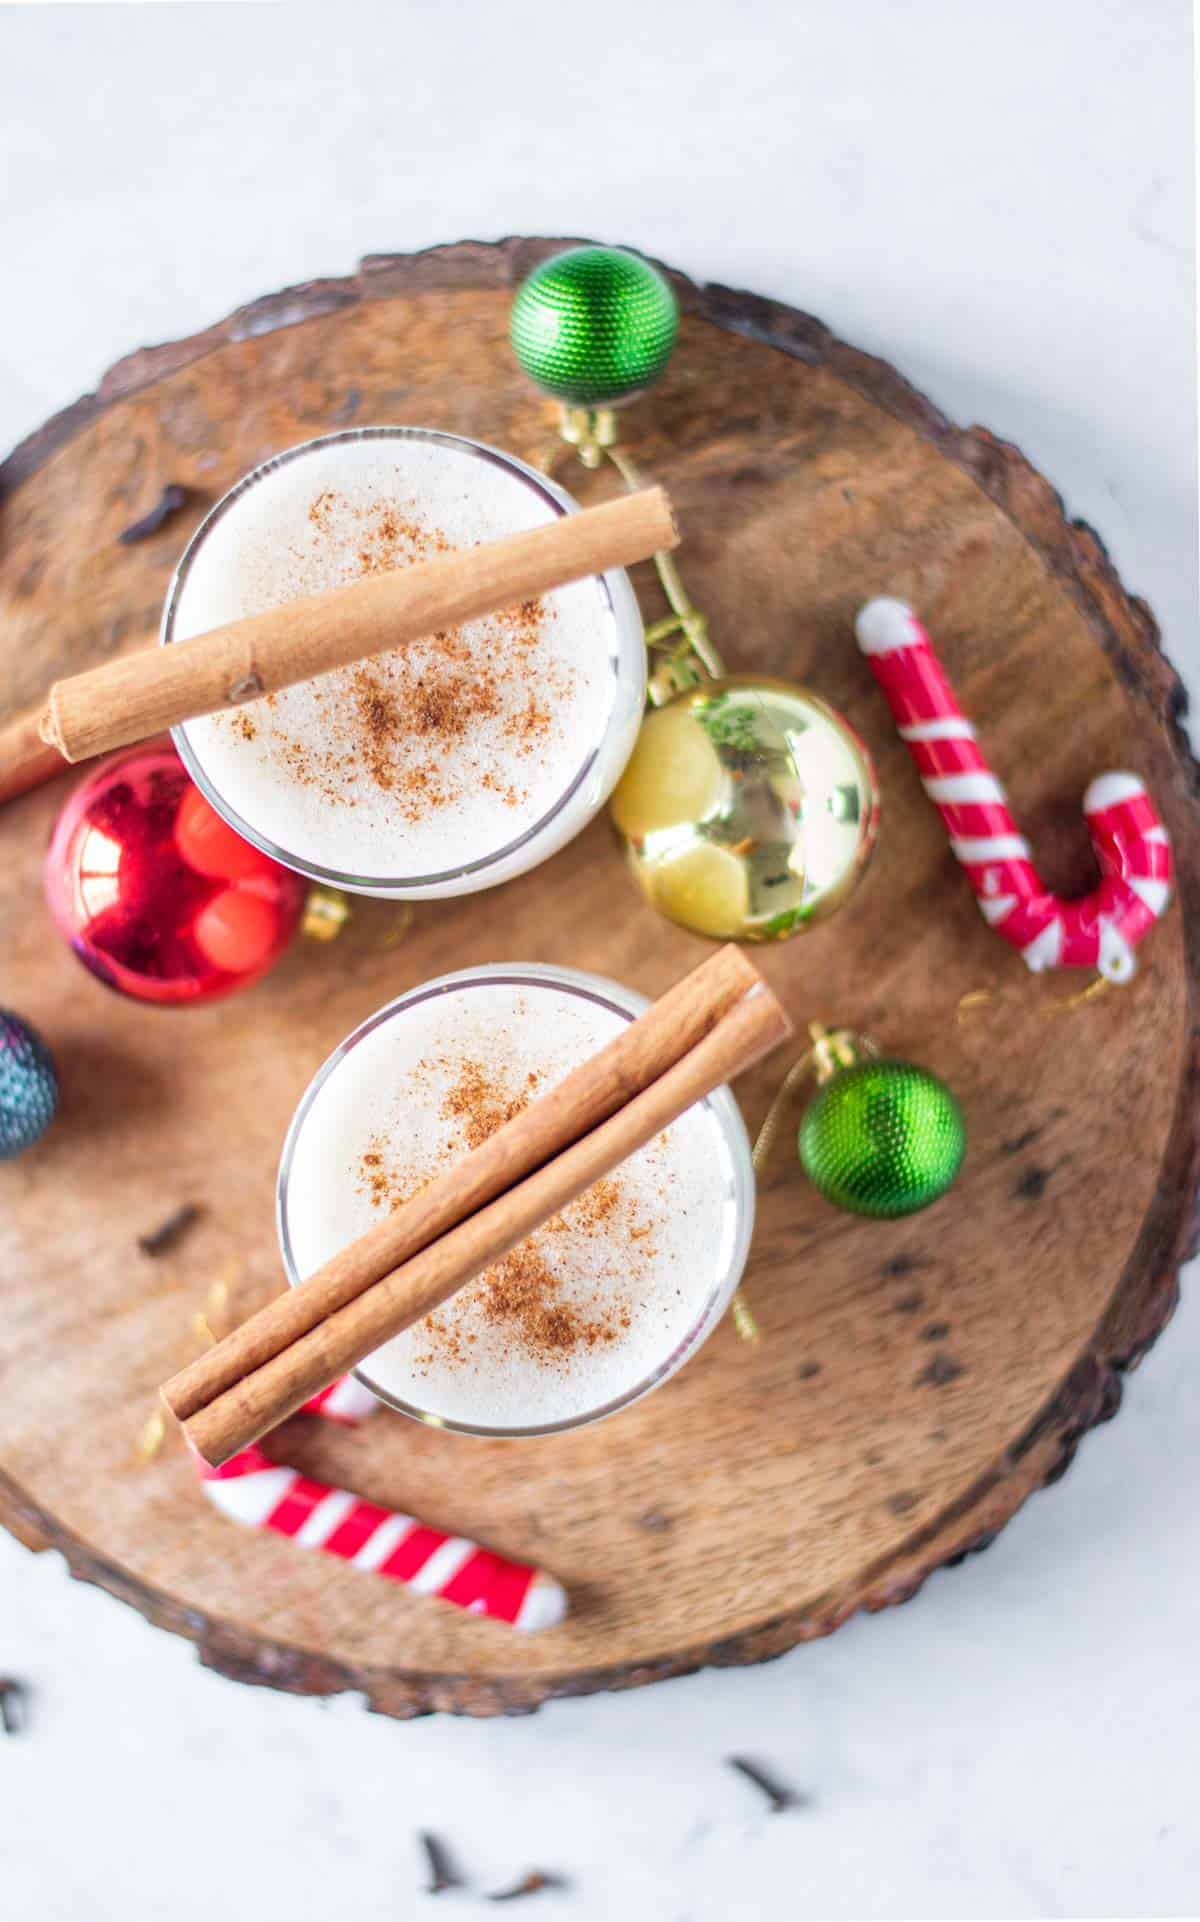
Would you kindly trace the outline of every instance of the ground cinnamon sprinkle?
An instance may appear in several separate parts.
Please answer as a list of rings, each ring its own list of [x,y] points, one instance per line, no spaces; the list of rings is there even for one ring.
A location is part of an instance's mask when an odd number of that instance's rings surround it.
[[[308,518],[315,527],[323,531],[328,525],[337,504],[337,497],[332,490],[326,489],[313,500],[308,511]]]
[[[617,1313],[606,1307],[598,1290],[594,1313],[588,1314],[576,1304],[561,1298],[562,1282],[547,1260],[535,1234],[481,1276],[475,1287],[486,1320],[493,1325],[502,1324],[511,1338],[518,1339],[526,1352],[540,1360],[560,1358],[576,1350],[615,1340],[620,1330]]]
[[[399,1199],[394,1196],[392,1179],[386,1167],[384,1154],[380,1148],[372,1146],[361,1156],[359,1191],[365,1191],[376,1206],[392,1209],[399,1205]]]
[[[390,745],[401,728],[401,718],[395,698],[376,676],[371,663],[362,663],[350,670],[350,678],[354,693],[361,730],[363,756],[378,786],[389,788],[392,784]]]
[[[381,657],[329,675],[319,700],[327,746],[319,755],[287,734],[281,720],[275,719],[272,742],[296,782],[317,789],[330,805],[355,806],[362,783],[387,795],[402,819],[414,824],[456,801],[467,782],[495,796],[505,808],[516,810],[529,798],[521,787],[496,775],[490,766],[489,739],[531,761],[554,735],[553,700],[570,694],[571,675],[542,658],[549,610],[539,597],[487,618],[487,646],[474,645],[458,630],[446,630],[396,656]],[[319,563],[319,541],[351,517],[358,527],[347,579],[402,566],[453,549],[445,534],[404,514],[401,503],[382,502],[358,511],[328,488],[311,502],[307,516],[314,533],[314,551],[295,550],[298,586],[305,588],[305,572]]]
[[[481,787],[496,793],[509,807],[517,807],[524,797],[520,791],[511,784],[503,782],[491,769],[481,776]]]
[[[619,1180],[614,1177],[601,1177],[573,1206],[572,1213],[578,1217],[577,1225],[595,1228],[612,1219],[622,1202],[622,1189]]]
[[[526,698],[524,705],[506,719],[504,726],[505,736],[517,745],[519,751],[524,757],[531,754],[549,737],[553,724],[550,712],[534,693],[530,692]]]
[[[565,1366],[573,1355],[617,1340],[632,1324],[626,1288],[653,1254],[652,1223],[642,1221],[620,1175],[602,1177],[585,1194],[486,1271],[421,1325],[427,1344],[415,1358],[417,1366],[470,1366],[479,1334],[490,1331],[545,1366]],[[465,1151],[477,1147],[536,1097],[542,1077],[531,1071],[521,1078],[499,1076],[494,1065],[478,1059],[434,1057],[419,1068],[418,1076],[448,1075],[440,1105],[441,1117],[454,1125],[454,1150]],[[386,1139],[374,1137],[359,1160],[359,1186],[376,1206],[394,1208],[423,1185],[407,1167],[402,1175],[392,1164]],[[562,1272],[563,1257],[573,1252],[581,1256],[569,1281]],[[619,1274],[605,1271],[619,1245]],[[579,1268],[593,1268],[595,1281],[579,1278]]]
[[[520,1091],[511,1094],[496,1086],[488,1072],[480,1062],[467,1059],[460,1064],[456,1078],[445,1095],[441,1109],[444,1118],[461,1124],[461,1132],[467,1148],[477,1148],[500,1127],[527,1107],[541,1078],[530,1073]]]

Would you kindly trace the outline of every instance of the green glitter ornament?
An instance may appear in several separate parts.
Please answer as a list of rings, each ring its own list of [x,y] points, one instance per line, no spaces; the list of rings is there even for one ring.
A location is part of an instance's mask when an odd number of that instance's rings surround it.
[[[850,1036],[830,1037],[841,1046],[822,1068],[823,1085],[803,1116],[798,1137],[799,1158],[810,1180],[832,1205],[862,1215],[889,1219],[917,1212],[942,1196],[953,1183],[961,1167],[966,1145],[964,1118],[958,1102],[943,1082],[925,1069],[903,1060],[870,1058]]]
[[[669,283],[649,262],[625,250],[590,245],[566,251],[543,262],[523,282],[512,305],[510,340],[523,371],[541,390],[571,405],[590,408],[614,405],[645,388],[662,373],[673,349],[678,325],[678,307]]]

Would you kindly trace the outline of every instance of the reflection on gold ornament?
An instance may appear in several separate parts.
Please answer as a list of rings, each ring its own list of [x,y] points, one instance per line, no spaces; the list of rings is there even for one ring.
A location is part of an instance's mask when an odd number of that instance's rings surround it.
[[[873,768],[860,740],[834,710],[803,687],[765,678],[705,679],[647,715],[631,761],[612,799],[612,818],[625,843],[632,872],[648,901],[669,918],[705,936],[759,942],[786,939],[837,908],[856,885],[869,857],[878,824],[878,800]]]

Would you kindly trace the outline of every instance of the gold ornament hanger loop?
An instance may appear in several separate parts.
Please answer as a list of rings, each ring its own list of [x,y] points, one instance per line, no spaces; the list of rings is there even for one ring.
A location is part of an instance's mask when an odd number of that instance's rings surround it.
[[[679,635],[682,644],[669,649],[668,659],[650,681],[649,696],[653,705],[660,705],[706,676],[714,680],[724,677],[725,667],[709,636],[707,617],[692,603],[673,555],[662,550],[652,558],[671,613],[646,628],[645,637],[648,648],[663,651],[665,643]],[[563,404],[560,410],[560,432],[586,468],[595,470],[607,457],[631,493],[648,484],[631,457],[617,445],[617,424],[613,408],[586,409]]]
[[[800,1088],[811,1078],[820,1086],[833,1077],[838,1071],[878,1052],[873,1042],[846,1029],[828,1030],[821,1022],[812,1021],[808,1029],[812,1044],[788,1071],[769,1106],[752,1147],[751,1158],[756,1178],[760,1180],[783,1130],[785,1118]],[[760,1333],[742,1287],[732,1297],[730,1312],[737,1333],[744,1341],[757,1342]]]

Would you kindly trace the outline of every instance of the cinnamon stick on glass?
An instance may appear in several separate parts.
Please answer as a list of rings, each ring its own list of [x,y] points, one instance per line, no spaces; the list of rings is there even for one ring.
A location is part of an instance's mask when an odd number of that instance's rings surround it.
[[[72,763],[156,735],[193,717],[240,704],[506,607],[575,580],[634,563],[678,544],[678,532],[666,492],[657,486],[554,520],[545,525],[311,595],[170,646],[147,649],[53,684],[40,730],[43,741]]]
[[[44,743],[40,731],[43,709],[32,709],[18,714],[0,726],[0,803],[13,799],[39,785],[64,769],[64,759],[56,749]]]
[[[203,1458],[216,1466],[281,1422],[315,1393],[448,1298],[698,1101],[760,1058],[791,1034],[789,1019],[748,958],[728,947],[703,964],[574,1073],[507,1124],[488,1141],[279,1301],[273,1303],[163,1387],[163,1399]]]

